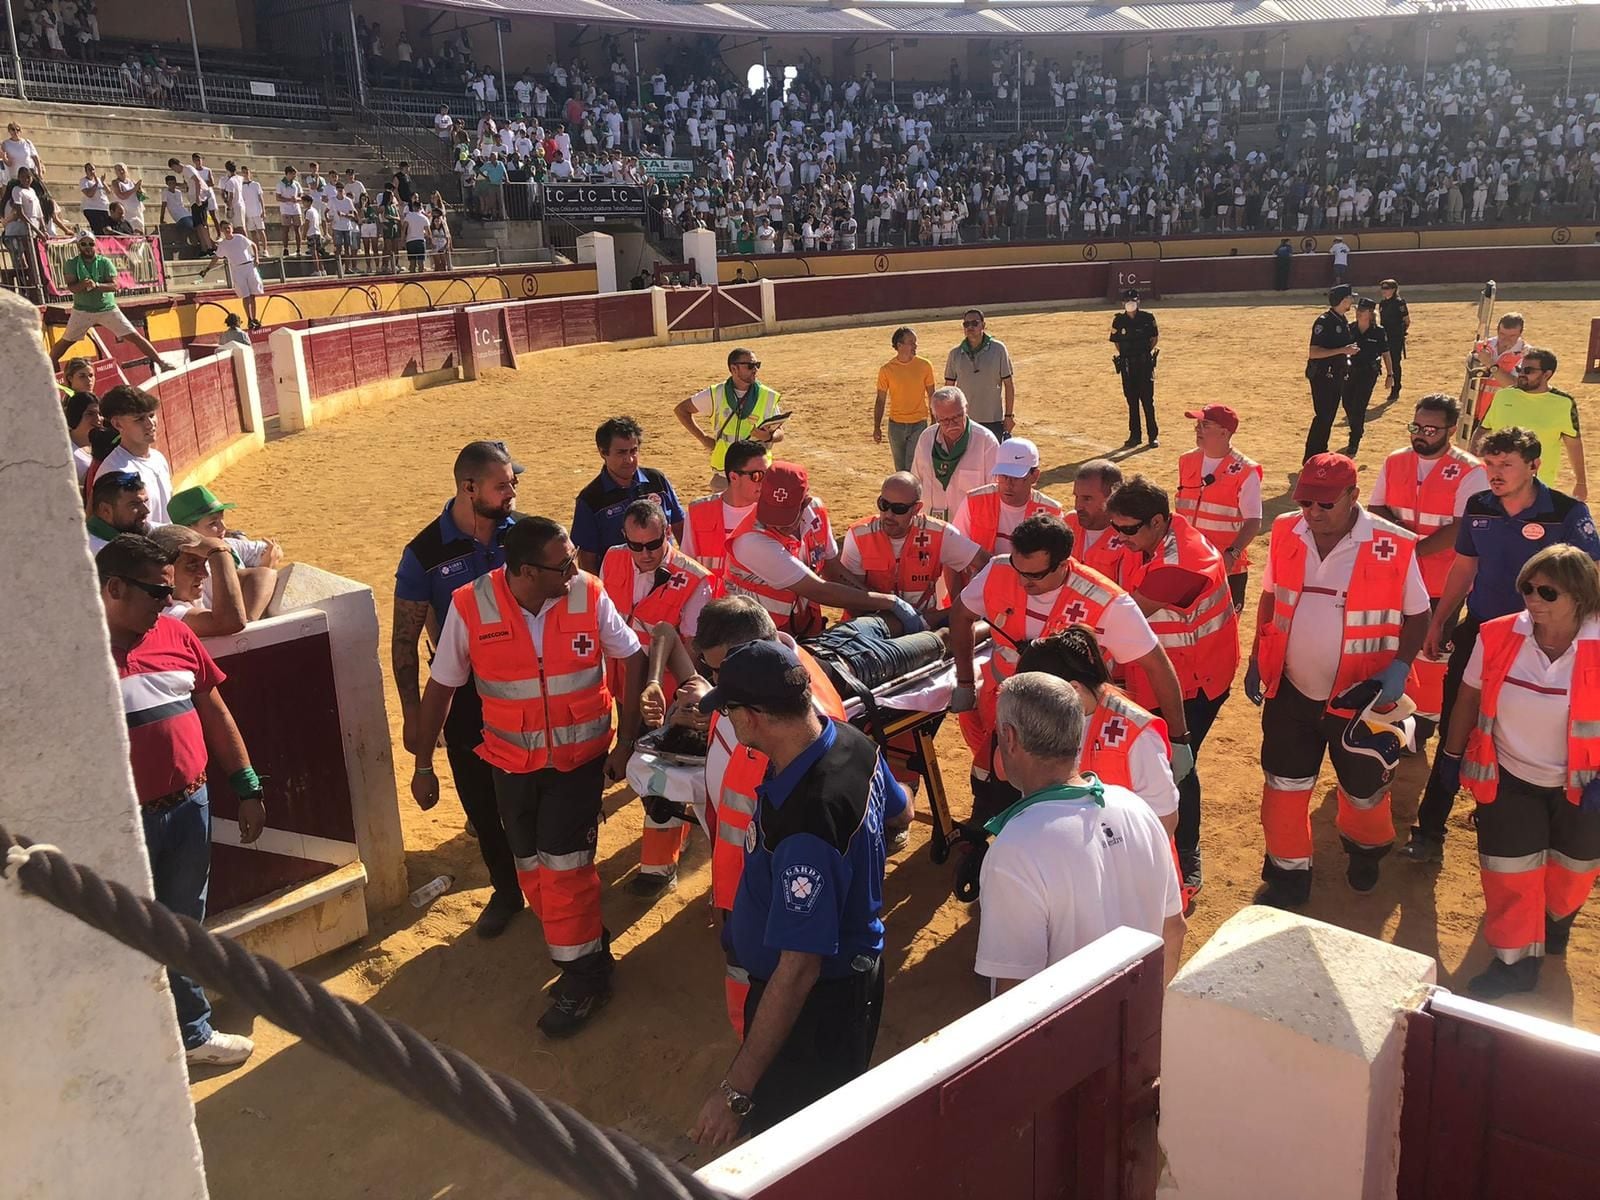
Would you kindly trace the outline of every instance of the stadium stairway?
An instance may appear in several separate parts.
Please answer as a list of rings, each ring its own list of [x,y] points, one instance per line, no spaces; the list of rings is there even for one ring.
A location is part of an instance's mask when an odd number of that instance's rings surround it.
[[[277,209],[272,190],[286,164],[304,172],[307,162],[317,161],[326,175],[352,166],[371,189],[394,167],[350,128],[341,128],[333,119],[294,121],[215,119],[199,114],[133,108],[10,101],[4,110],[24,127],[24,135],[35,143],[51,194],[72,221],[82,223],[78,185],[84,161],[91,161],[109,181],[113,162],[125,162],[131,177],[144,180],[145,222],[151,232],[158,226],[167,160],[173,156],[186,164],[197,151],[220,180],[226,160],[250,166],[266,193],[268,231],[277,227]]]

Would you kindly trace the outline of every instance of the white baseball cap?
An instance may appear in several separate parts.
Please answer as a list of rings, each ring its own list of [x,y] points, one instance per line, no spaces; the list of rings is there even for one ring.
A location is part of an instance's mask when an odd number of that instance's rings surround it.
[[[994,475],[1021,478],[1038,468],[1040,463],[1037,447],[1031,440],[1023,438],[1010,438],[1000,445],[993,471]]]

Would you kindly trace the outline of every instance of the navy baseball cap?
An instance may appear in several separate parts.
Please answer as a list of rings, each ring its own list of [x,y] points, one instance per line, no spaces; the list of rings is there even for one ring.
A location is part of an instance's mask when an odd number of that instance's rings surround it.
[[[701,714],[709,714],[728,705],[756,708],[791,704],[810,691],[810,676],[795,651],[780,641],[754,641],[736,648],[726,656],[717,672],[719,683],[700,700],[698,707]]]

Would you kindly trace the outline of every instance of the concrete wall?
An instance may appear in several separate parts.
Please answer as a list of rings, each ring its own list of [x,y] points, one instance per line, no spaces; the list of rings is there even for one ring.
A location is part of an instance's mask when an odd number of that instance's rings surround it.
[[[128,762],[124,719],[75,485],[68,441],[46,358],[39,347],[37,310],[11,293],[0,294],[0,343],[8,385],[0,394],[5,436],[0,455],[0,558],[13,565],[0,596],[0,620],[14,633],[7,651],[6,686],[0,693],[0,762],[6,763],[6,786],[0,790],[0,820],[13,833],[56,844],[70,857],[149,896],[150,880]],[[0,1145],[5,1147],[3,1194],[19,1197],[118,1197],[124,1200],[199,1200],[207,1194],[176,1020],[163,969],[7,884],[0,884],[0,1081]]]

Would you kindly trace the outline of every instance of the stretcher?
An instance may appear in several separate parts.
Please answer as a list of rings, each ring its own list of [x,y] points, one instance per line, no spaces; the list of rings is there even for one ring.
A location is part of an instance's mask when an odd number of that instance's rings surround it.
[[[934,738],[948,711],[955,680],[955,663],[948,655],[870,690],[871,704],[862,696],[844,696],[847,720],[885,745],[891,765],[918,775],[925,785],[927,817],[932,827],[930,858],[938,865],[949,859],[954,828]],[[628,763],[626,780],[656,819],[694,820],[708,834],[705,758],[665,752],[660,746],[660,729],[640,738]],[[977,670],[981,672],[992,645],[986,641],[977,648]]]

